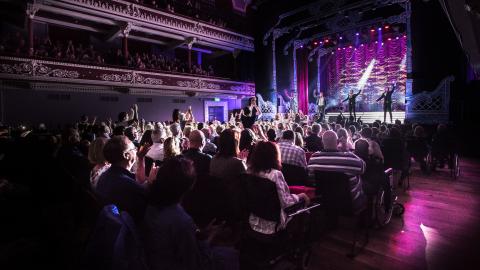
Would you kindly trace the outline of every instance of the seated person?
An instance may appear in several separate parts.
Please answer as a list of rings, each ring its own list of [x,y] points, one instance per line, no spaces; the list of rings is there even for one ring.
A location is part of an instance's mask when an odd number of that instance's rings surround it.
[[[180,156],[167,159],[158,171],[156,180],[151,185],[148,196],[148,204],[145,214],[142,232],[147,262],[150,269],[238,269],[238,256],[234,250],[226,248],[211,248],[210,243],[215,235],[216,230],[212,230],[212,225],[208,226],[205,231],[199,231],[191,218],[184,210],[180,204],[183,197],[192,187],[195,181],[196,175],[193,162]]]
[[[281,166],[280,155],[278,147],[275,143],[259,141],[253,150],[248,166],[248,173],[270,180],[276,184],[278,196],[279,197],[281,210],[298,202],[302,199],[309,203],[309,197],[303,193],[297,195],[291,194],[288,186],[280,170]],[[250,227],[255,231],[265,234],[272,234],[286,227],[288,220],[286,215],[283,210],[280,212],[280,223],[277,229],[275,222],[267,221],[250,213],[249,220]]]

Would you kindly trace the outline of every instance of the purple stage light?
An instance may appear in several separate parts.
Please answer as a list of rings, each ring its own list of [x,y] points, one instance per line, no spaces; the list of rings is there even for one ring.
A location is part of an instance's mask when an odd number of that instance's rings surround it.
[[[357,31],[356,36],[359,36],[359,33]]]
[[[341,40],[343,40],[343,37],[341,36],[338,38]]]
[[[383,29],[380,27],[376,30],[381,31]]]

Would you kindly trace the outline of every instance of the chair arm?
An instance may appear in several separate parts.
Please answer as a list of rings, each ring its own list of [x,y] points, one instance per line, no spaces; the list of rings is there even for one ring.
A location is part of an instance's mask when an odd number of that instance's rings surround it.
[[[316,208],[321,206],[322,205],[318,203],[314,203],[310,205],[310,206],[299,209],[293,212],[287,212],[287,210],[286,208],[285,211],[287,213],[287,217],[291,218],[292,217],[296,216],[309,211]]]

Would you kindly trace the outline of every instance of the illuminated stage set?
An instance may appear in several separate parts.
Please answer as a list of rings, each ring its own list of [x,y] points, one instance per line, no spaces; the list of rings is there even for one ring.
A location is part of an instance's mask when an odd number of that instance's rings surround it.
[[[411,72],[410,1],[397,1],[393,5],[390,0],[383,3],[375,11],[368,6],[357,6],[342,12],[343,16],[337,14],[306,19],[301,14],[305,12],[312,15],[313,6],[306,10],[299,9],[281,15],[275,26],[264,35],[264,45],[272,48],[272,64],[271,93],[266,93],[274,107],[273,111],[284,113],[290,111],[308,113],[313,116],[319,112],[316,105],[318,89],[324,94],[326,106],[326,119],[337,116],[342,111],[344,116],[349,117],[348,101],[342,103],[348,96],[351,89],[355,93],[362,91],[356,99],[356,117],[365,122],[384,119],[383,100],[377,101],[382,95],[386,88],[396,84],[392,97],[393,122],[397,119],[404,121],[408,110],[406,103],[412,92],[412,80],[407,78],[407,74]],[[387,122],[391,121],[387,112]]]

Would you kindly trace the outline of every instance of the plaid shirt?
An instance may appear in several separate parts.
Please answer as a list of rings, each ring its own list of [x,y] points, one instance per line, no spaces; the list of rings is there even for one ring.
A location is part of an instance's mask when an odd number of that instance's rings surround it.
[[[307,166],[305,152],[303,149],[295,145],[294,145],[292,141],[287,141],[283,140],[278,143],[280,150],[282,163],[298,166],[304,168],[308,167]]]

